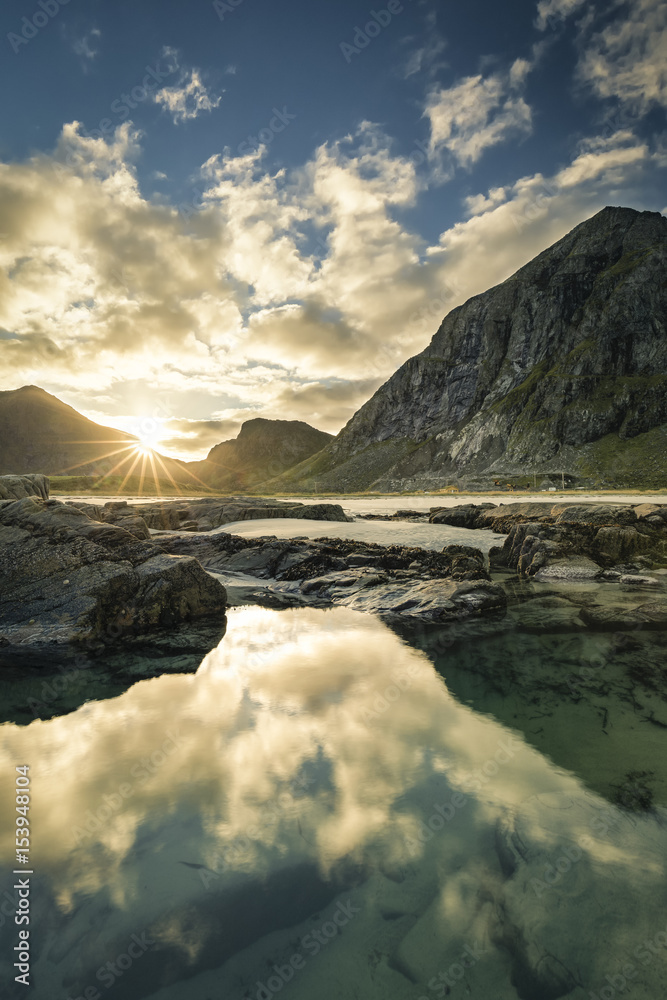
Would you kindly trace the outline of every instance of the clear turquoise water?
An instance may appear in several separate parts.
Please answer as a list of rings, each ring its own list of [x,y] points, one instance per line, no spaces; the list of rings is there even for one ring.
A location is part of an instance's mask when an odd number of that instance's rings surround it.
[[[513,658],[573,670],[593,654],[583,643],[608,641],[561,631],[546,637],[501,630],[449,645],[434,633],[401,637],[381,622],[343,609],[273,611],[244,607],[230,612],[228,633],[194,673],[157,676],[56,719],[0,727],[2,802],[11,802],[16,765],[31,765],[31,988],[13,984],[12,953],[19,931],[13,920],[14,814],[6,809],[0,821],[3,898],[0,969],[7,997],[149,1000],[265,1000],[278,996],[287,1000],[425,1000],[446,996],[487,1000],[585,1000],[629,995],[640,1000],[662,1000],[667,979],[666,812],[660,807],[642,814],[614,806],[600,773],[604,760],[620,755],[616,770],[624,774],[630,740],[606,743],[589,715],[553,708],[545,743],[531,730],[518,673],[504,691],[479,679],[493,660],[496,672]],[[655,725],[642,736],[641,760],[664,759],[665,733]]]

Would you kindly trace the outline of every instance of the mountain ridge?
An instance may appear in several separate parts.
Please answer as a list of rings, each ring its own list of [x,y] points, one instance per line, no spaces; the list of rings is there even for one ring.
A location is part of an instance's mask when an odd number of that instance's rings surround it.
[[[244,422],[237,438],[222,442],[212,448],[205,460],[186,464],[186,468],[217,489],[251,489],[276,476],[320,451],[333,440],[333,435],[320,431],[303,421],[274,420],[257,417]]]
[[[503,476],[557,472],[604,485],[612,481],[627,486],[641,473],[666,478],[664,466],[667,414],[667,220],[659,213],[608,207],[580,225],[502,282],[450,311],[423,352],[407,360],[353,417],[324,451],[271,484],[274,488],[354,491],[424,489]]]

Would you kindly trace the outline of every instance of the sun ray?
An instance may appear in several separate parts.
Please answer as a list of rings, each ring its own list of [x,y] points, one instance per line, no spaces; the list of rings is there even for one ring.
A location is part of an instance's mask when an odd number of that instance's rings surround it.
[[[117,491],[119,495],[122,491],[126,483],[132,474],[137,464],[143,456],[145,460],[145,455],[142,456],[142,451],[137,451],[135,459],[133,463],[119,487]]]
[[[131,445],[127,445],[123,448],[120,448],[99,456],[94,459],[88,459],[76,464],[67,467],[63,470],[63,474],[71,471],[85,465],[89,465],[93,461],[97,462],[114,456],[126,451],[131,451],[135,446]],[[103,442],[107,444],[111,442]]]

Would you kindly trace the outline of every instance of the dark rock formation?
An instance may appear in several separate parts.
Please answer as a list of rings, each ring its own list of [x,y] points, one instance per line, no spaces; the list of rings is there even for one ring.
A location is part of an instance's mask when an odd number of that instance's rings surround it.
[[[49,481],[47,477],[39,474],[16,476],[10,475],[0,476],[0,500],[13,500],[20,499],[30,496],[36,496],[46,500],[49,496]]]
[[[252,539],[221,533],[213,536],[190,536],[160,537],[160,545],[170,553],[194,555],[208,571],[231,576],[242,574],[271,583],[263,592],[252,589],[252,601],[258,603],[292,603],[341,604],[357,610],[376,613],[388,618],[405,617],[426,622],[451,622],[478,614],[504,610],[506,602],[502,588],[491,582],[481,551],[464,546],[449,546],[439,553],[419,548],[380,545],[343,539],[324,538],[313,541],[279,539],[272,537]]]
[[[208,531],[226,524],[245,520],[283,518],[346,522],[350,520],[339,504],[297,504],[261,498],[232,497],[176,501],[172,500],[133,505],[125,501],[113,501],[101,506],[79,501],[70,501],[70,505],[85,512],[92,519],[124,527],[139,538],[150,538],[149,529],[164,530]]]
[[[318,430],[304,422],[256,418],[244,423],[236,439],[220,443],[211,450],[204,461],[185,464],[187,468],[210,487],[222,490],[251,488],[271,479],[320,451],[333,440],[332,435]]]
[[[667,220],[661,214],[608,207],[578,227],[499,286],[473,298],[447,315],[428,348],[408,361],[375,393],[324,451],[288,473],[273,485],[303,489],[336,490],[433,488],[480,476],[565,473],[595,482],[648,487],[667,483],[664,457],[667,445],[667,292],[664,277],[667,258]]]
[[[92,520],[83,512],[57,501],[28,498],[0,505],[0,653],[8,647],[47,648],[74,642],[109,642],[127,632],[135,634],[209,615],[223,619],[226,605],[225,587],[208,575],[194,559],[171,556],[154,544],[139,540],[124,528]]]
[[[545,580],[594,578],[620,565],[630,564],[629,568],[617,570],[616,580],[622,580],[623,574],[638,568],[667,565],[667,505],[648,503],[639,505],[527,503],[463,505],[452,508],[433,509],[431,523],[454,525],[458,527],[490,529],[508,536],[502,548],[491,548],[490,557],[492,565],[513,570],[524,576]]]

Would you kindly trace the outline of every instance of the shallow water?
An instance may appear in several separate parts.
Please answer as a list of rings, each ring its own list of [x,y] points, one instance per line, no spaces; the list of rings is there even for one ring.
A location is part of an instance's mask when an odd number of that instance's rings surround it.
[[[214,530],[209,534],[226,533],[252,538],[272,535],[281,538],[305,537],[309,538],[334,537],[387,545],[413,546],[440,551],[443,547],[454,544],[470,545],[487,553],[491,547],[503,544],[506,536],[486,530],[473,530],[442,525],[404,521],[375,521],[357,520],[353,522],[327,522],[302,519],[274,518],[235,522]]]
[[[659,808],[645,815],[621,810],[591,787],[583,753],[566,769],[557,754],[541,753],[512,726],[509,709],[497,717],[466,656],[539,657],[541,653],[500,633],[453,645],[434,630],[404,639],[374,618],[342,609],[273,611],[245,608],[230,612],[228,633],[192,675],[166,675],[139,682],[118,697],[87,704],[63,718],[0,727],[2,801],[11,801],[16,765],[30,764],[32,987],[11,986],[6,996],[140,1000],[306,1000],[427,1000],[448,995],[484,1000],[572,1000],[619,995],[622,980],[640,1000],[660,999],[667,972],[665,889],[666,812]],[[17,939],[10,894],[4,898],[0,948],[3,981],[12,984],[11,951]],[[0,819],[3,888],[14,883],[13,813]],[[645,754],[663,756],[665,734],[655,727]],[[572,666],[586,651],[561,647],[561,661]],[[553,638],[550,655],[559,660],[558,642],[572,635]],[[590,732],[589,753],[598,746]]]

